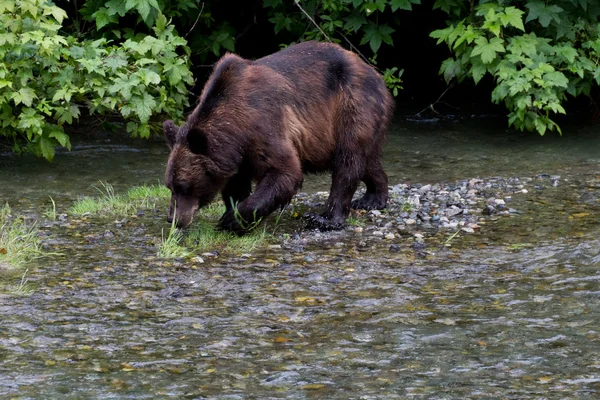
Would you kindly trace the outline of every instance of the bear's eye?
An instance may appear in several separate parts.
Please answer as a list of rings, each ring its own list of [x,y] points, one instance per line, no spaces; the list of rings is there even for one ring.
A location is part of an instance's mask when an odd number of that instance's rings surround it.
[[[205,170],[205,175],[209,178],[213,178],[214,174],[208,170]]]

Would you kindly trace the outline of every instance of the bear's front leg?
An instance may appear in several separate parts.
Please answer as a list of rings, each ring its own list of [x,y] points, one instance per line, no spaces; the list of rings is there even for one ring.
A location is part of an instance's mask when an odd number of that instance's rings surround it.
[[[301,185],[303,177],[299,168],[293,172],[284,173],[274,170],[266,174],[261,181],[257,184],[255,192],[232,208],[228,209],[221,218],[219,224],[222,229],[234,232],[238,234],[243,234],[253,229],[260,223],[262,219],[270,214],[278,208],[282,208],[289,203],[294,195]]]

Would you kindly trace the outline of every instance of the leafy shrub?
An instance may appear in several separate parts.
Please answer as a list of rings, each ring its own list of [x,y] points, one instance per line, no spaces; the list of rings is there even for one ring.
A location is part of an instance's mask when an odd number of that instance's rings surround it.
[[[159,114],[166,114],[174,118],[181,117],[188,98],[186,84],[193,84],[188,60],[189,50],[184,39],[174,33],[174,29],[162,14],[157,15],[152,35],[142,37],[134,36],[121,43],[115,43],[105,39],[81,41],[72,36],[64,36],[58,33],[67,13],[47,0],[21,0],[17,2],[0,1],[0,117],[3,126],[0,134],[13,140],[15,152],[30,151],[49,160],[53,159],[55,146],[59,145],[70,148],[70,140],[63,127],[79,118],[82,108],[87,108],[90,113],[118,112],[128,120],[127,130],[135,136],[148,137],[150,133],[150,117]]]
[[[329,40],[349,46],[372,64],[377,66],[377,56],[382,44],[394,45],[391,35],[395,30],[388,22],[391,15],[402,10],[411,11],[414,4],[421,4],[421,0],[313,0],[288,2],[283,0],[264,0],[262,5],[269,10],[269,21],[274,24],[274,30],[276,34],[285,31],[291,34],[294,40]],[[394,95],[397,96],[402,82],[401,78],[404,71],[392,66],[382,71],[384,79]],[[356,45],[368,45],[371,52],[370,58],[359,52]],[[312,18],[311,24],[307,25],[308,18]]]
[[[431,36],[447,44],[454,55],[442,63],[440,72],[448,83],[452,80],[463,81],[467,76],[477,83],[486,75],[491,75],[497,84],[491,95],[494,103],[504,103],[509,110],[509,124],[521,130],[536,130],[542,135],[548,130],[561,129],[552,118],[554,114],[566,114],[562,103],[568,96],[589,95],[592,86],[600,84],[600,5],[594,0],[568,0],[556,1],[551,4],[540,0],[528,1],[481,1],[474,8],[467,8],[466,3],[459,4],[451,0],[438,0],[435,5],[456,19],[446,28],[432,32]]]

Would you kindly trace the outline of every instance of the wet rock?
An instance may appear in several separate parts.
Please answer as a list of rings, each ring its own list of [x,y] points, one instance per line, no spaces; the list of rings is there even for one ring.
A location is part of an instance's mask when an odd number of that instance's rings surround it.
[[[427,184],[418,189],[418,191],[419,195],[423,195],[430,191],[432,187],[431,185]]]
[[[398,244],[392,244],[391,246],[390,244],[389,251],[392,252],[398,252],[402,249],[401,248]]]
[[[497,213],[497,212],[496,208],[490,205],[488,205],[482,210],[482,214],[485,215],[493,215]]]
[[[444,210],[444,215],[449,218],[462,213],[463,211],[462,209],[456,206],[452,206]]]

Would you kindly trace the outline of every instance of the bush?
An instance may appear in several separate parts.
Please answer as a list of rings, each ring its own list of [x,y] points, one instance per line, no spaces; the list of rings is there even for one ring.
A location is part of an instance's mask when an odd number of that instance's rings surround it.
[[[181,117],[189,99],[186,87],[194,82],[189,67],[189,50],[184,39],[178,36],[162,14],[156,17],[152,35],[132,37],[118,44],[103,38],[96,40],[80,40],[72,36],[62,36],[59,31],[66,16],[65,11],[46,0],[21,0],[17,2],[0,2],[0,117],[2,124],[0,135],[10,138],[14,142],[13,150],[18,153],[28,151],[52,161],[55,146],[60,145],[70,149],[70,140],[62,127],[78,119],[83,108],[91,114],[119,113],[128,120],[127,130],[135,136],[149,137],[151,117],[163,114],[173,118]]]
[[[553,115],[566,113],[562,103],[569,96],[590,95],[591,86],[600,84],[600,5],[594,0],[568,0],[556,1],[551,4],[539,0],[529,1],[481,1],[475,7],[469,8],[452,0],[437,0],[436,4],[454,18],[447,28],[432,32],[431,36],[447,44],[454,55],[443,62],[440,70],[447,82],[472,78],[476,84],[486,75],[491,75],[496,82],[496,86],[492,93],[492,102],[505,104],[509,111],[509,124],[521,130],[536,130],[542,135],[548,130],[561,130],[553,119]]]

